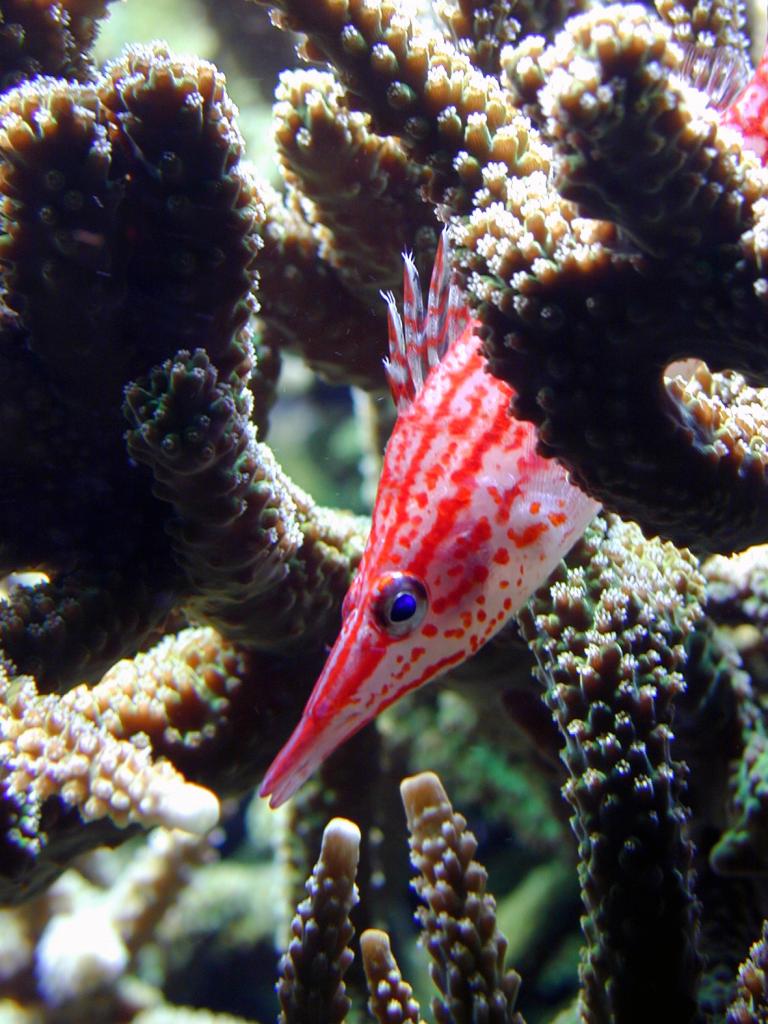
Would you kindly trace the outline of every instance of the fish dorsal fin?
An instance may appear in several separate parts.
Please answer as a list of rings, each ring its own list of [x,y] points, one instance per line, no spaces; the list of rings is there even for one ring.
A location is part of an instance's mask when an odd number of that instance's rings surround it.
[[[470,313],[458,284],[452,278],[446,232],[443,230],[438,246],[427,299],[427,308],[425,316],[419,276],[412,258],[409,254],[404,254],[404,287],[403,314],[401,318],[393,293],[383,294],[388,306],[389,359],[384,362],[393,398],[399,410],[407,407],[421,389],[430,371],[440,360],[453,341],[461,334],[470,319]]]
[[[731,105],[747,85],[753,73],[748,57],[733,47],[719,46],[706,47],[689,43],[681,44],[684,57],[679,73],[690,84],[705,93],[711,106],[718,111],[724,111]]]

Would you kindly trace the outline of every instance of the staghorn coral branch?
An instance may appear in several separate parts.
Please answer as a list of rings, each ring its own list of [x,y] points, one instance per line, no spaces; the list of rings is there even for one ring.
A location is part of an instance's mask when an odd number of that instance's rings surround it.
[[[399,968],[392,954],[388,935],[382,931],[370,928],[362,934],[360,940],[361,954],[363,961],[370,995],[368,1006],[371,1012],[380,1024],[424,1024],[421,1018],[419,1006],[415,999],[410,985],[402,979]]]
[[[193,828],[218,803],[207,787],[214,787],[220,794],[240,793],[258,780],[304,701],[323,658],[317,654],[289,660],[248,653],[225,641],[211,628],[197,628],[166,637],[152,649],[132,660],[118,661],[95,687],[77,686],[61,697],[36,695],[33,681],[22,676],[7,684],[0,728],[7,741],[0,751],[0,780],[4,780],[0,808],[5,838],[0,847],[0,902],[28,897],[50,882],[73,857],[105,841],[117,844],[130,835],[100,821],[106,814],[122,828],[132,820],[146,826],[157,822]]]
[[[566,18],[587,6],[583,0],[548,0],[544,2],[531,2],[527,0],[493,0],[489,3],[479,0],[438,0],[436,11],[461,52],[465,53],[479,70],[488,75],[498,75],[500,68],[500,55],[504,46],[515,43],[522,37],[536,34],[548,36],[561,27]]]
[[[218,608],[206,609],[206,590],[222,605],[221,616],[227,603],[235,606],[275,585],[287,572],[286,562],[295,554],[301,541],[297,507],[268,447],[255,441],[248,414],[247,392],[237,392],[223,382],[204,350],[183,353],[152,372],[148,380],[127,388],[125,412],[134,426],[127,436],[129,454],[153,468],[156,496],[173,504],[179,521],[171,527],[178,559],[187,573],[192,589],[200,594],[197,603],[215,619]]]
[[[735,244],[750,222],[750,210],[767,185],[757,162],[741,155],[726,134],[718,132],[716,113],[705,106],[705,98],[671,76],[681,68],[680,50],[669,45],[670,33],[640,6],[630,5],[622,7],[610,6],[572,19],[556,44],[533,57],[539,43],[537,39],[522,47],[505,64],[505,71],[520,82],[521,93],[529,95],[538,76],[543,84],[536,94],[545,132],[559,158],[557,188],[562,195],[577,202],[584,215],[614,222],[630,234],[642,250],[658,256],[682,249],[691,251]]]
[[[425,905],[416,914],[423,930],[423,941],[433,961],[430,969],[431,977],[441,994],[433,1000],[433,1013],[438,1024],[467,1024],[478,1019],[493,1024],[522,1024],[523,1018],[514,1010],[521,977],[505,966],[506,940],[496,927],[495,901],[485,890],[487,873],[473,858],[478,844],[462,816],[454,812],[440,781],[434,773],[425,772],[403,781],[401,791],[410,833],[411,861],[420,874],[412,884]]]
[[[753,67],[758,64],[764,50],[766,38],[766,14],[760,5],[742,0],[719,0],[706,4],[699,3],[694,0],[655,0],[655,7],[662,19],[669,24],[677,41],[700,51],[718,49],[731,59],[731,74],[734,70],[733,59],[740,56],[749,58]]]
[[[35,676],[39,692],[63,691],[76,678],[94,681],[118,659],[133,653],[136,647],[155,639],[172,607],[177,574],[158,545],[153,551],[149,544],[142,550],[104,552],[101,560],[92,551],[77,570],[57,574],[52,581],[31,586],[11,587],[9,603],[0,604],[0,642],[5,662]],[[120,559],[123,555],[134,559],[130,572]],[[113,524],[119,528],[122,517],[117,516]],[[160,589],[164,580],[168,589]]]
[[[713,370],[736,366],[757,380],[765,371],[760,247],[763,234],[752,227],[766,188],[765,174],[726,131],[716,128],[713,113],[671,73],[680,55],[669,43],[669,31],[640,7],[615,5],[576,18],[547,54],[536,40],[506,53],[505,67],[518,92],[546,114],[557,152],[562,154],[563,190],[578,196],[583,212],[564,202],[536,174],[517,182],[488,165],[473,215],[455,230],[469,289],[487,326],[487,351],[492,371],[515,385],[515,413],[538,424],[541,450],[567,465],[578,482],[609,507],[641,522],[645,529],[704,550],[728,551],[762,539],[766,457],[759,423],[742,414],[741,403],[762,406],[763,393],[741,393],[741,380],[701,373],[690,387],[663,382],[664,366],[688,355],[706,359]],[[619,152],[625,125],[649,141],[631,161],[642,173],[630,173]],[[646,253],[626,245],[629,231]],[[612,220],[583,220],[579,212]],[[660,294],[675,297],[659,305]]]
[[[106,16],[110,0],[4,0],[0,9],[0,91],[4,91],[20,82],[40,75],[59,76],[63,78],[82,80],[94,74],[89,52],[95,38],[99,20]]]
[[[120,127],[117,167],[129,173],[131,186],[126,193],[125,229],[131,242],[139,313],[145,317],[152,309],[158,313],[157,336],[144,338],[144,351],[153,351],[151,364],[181,348],[193,347],[202,341],[223,380],[235,386],[250,373],[252,352],[247,320],[253,311],[254,260],[259,244],[254,228],[262,212],[250,177],[240,164],[244,144],[235,121],[237,111],[225,90],[224,78],[209,62],[175,59],[165,46],[129,47],[124,58],[107,65],[101,99]]]
[[[728,829],[720,837],[710,854],[710,859],[715,872],[724,875],[753,875],[765,871],[768,860],[768,839],[765,834],[768,823],[768,796],[766,784],[768,780],[768,740],[762,722],[758,722],[757,728],[746,732],[743,752],[738,762],[733,783],[733,803],[734,819]]]
[[[331,74],[311,70],[282,73],[276,92],[274,115],[275,136],[284,179],[302,198],[302,206],[320,241],[320,256],[336,270],[344,286],[368,306],[380,304],[380,291],[401,290],[403,249],[412,247],[424,280],[428,279],[436,249],[435,215],[432,207],[421,199],[417,190],[426,179],[426,169],[413,162],[394,138],[377,136],[369,130],[365,116],[348,108],[344,90]]]
[[[53,1014],[79,1010],[82,1015],[88,1014],[88,1000],[115,981],[125,972],[141,948],[150,941],[158,923],[188,884],[194,868],[213,859],[214,853],[209,838],[156,828],[150,835],[147,842],[109,890],[54,913],[43,930],[35,951],[37,984]]]
[[[242,145],[222,78],[209,63],[176,61],[164,46],[132,48],[124,60],[112,63],[98,85],[77,87],[63,82],[31,83],[6,95],[0,105],[3,213],[10,229],[1,249],[8,303],[32,334],[31,347],[55,372],[65,400],[88,415],[112,413],[121,388],[136,370],[204,338],[221,374],[241,373],[249,353],[247,339],[240,336],[251,310],[252,262],[257,240],[251,231],[258,212],[249,181],[238,168]],[[108,366],[97,356],[106,331],[119,342]],[[73,366],[72,350],[81,355]]]
[[[572,824],[579,843],[579,874],[585,911],[582,926],[587,944],[582,955],[582,1011],[585,1021],[644,1020],[662,1003],[671,1020],[696,1020],[696,988],[701,964],[696,946],[698,919],[690,869],[692,849],[685,832],[687,810],[681,799],[686,768],[671,757],[673,700],[683,690],[684,642],[700,619],[703,584],[691,556],[664,544],[646,542],[635,526],[610,519],[596,520],[547,591],[538,594],[519,619],[540,666],[539,675],[546,688],[545,696],[565,743],[561,754],[569,775],[563,791],[573,810]]]
[[[329,3],[310,4],[300,0],[288,0],[280,6],[279,26],[307,33],[304,55],[312,59],[330,61],[344,75],[345,83],[353,94],[363,95],[375,110],[376,127],[384,133],[407,134],[410,142],[416,142],[434,130],[424,118],[411,118],[412,111],[417,107],[419,86],[423,87],[427,69],[426,54],[418,47],[412,50],[413,30],[394,3],[386,3],[378,7],[367,7],[355,0],[335,6]]]
[[[162,824],[203,833],[214,826],[218,818],[218,801],[210,791],[189,783],[167,762],[153,763],[146,738],[137,733],[131,741],[114,738],[103,726],[90,720],[77,706],[77,689],[61,699],[51,696],[37,696],[33,680],[27,677],[10,678],[5,672],[0,679],[0,760],[4,815],[14,823],[6,831],[5,844],[14,844],[34,855],[42,851],[41,816],[44,803],[53,796],[78,809],[85,822],[108,816],[120,826],[135,822],[150,825]]]
[[[730,777],[727,826],[709,851],[709,863],[719,876],[738,876],[748,879],[763,873],[768,862],[765,827],[768,804],[766,800],[766,780],[768,776],[768,739],[766,732],[761,661],[763,607],[762,602],[765,568],[765,547],[756,547],[730,559],[715,556],[702,566],[708,586],[707,614],[713,623],[711,649],[719,646],[730,655],[730,665],[724,668],[732,674],[733,710],[720,706],[718,717],[722,726],[731,719],[729,731],[737,733],[738,740],[727,744],[729,760],[725,767]],[[728,651],[731,642],[735,649]]]
[[[320,857],[306,885],[308,896],[299,906],[291,926],[292,938],[280,966],[281,975],[277,988],[281,1009],[279,1024],[301,1024],[306,1021],[321,1021],[330,1024],[342,1024],[351,1004],[345,993],[343,978],[354,957],[348,945],[354,930],[349,920],[349,913],[357,901],[357,891],[354,883],[359,853],[360,833],[356,825],[345,819],[335,818],[327,825],[323,835]]]
[[[255,255],[261,244],[254,226],[264,213],[257,188],[238,163],[242,146],[222,78],[209,63],[175,59],[161,44],[132,49],[92,87],[50,82],[26,86],[4,96],[0,143],[8,234],[4,240],[6,300],[19,314],[3,337],[2,362],[28,395],[20,410],[7,406],[9,457],[15,466],[0,512],[1,531],[15,540],[3,553],[6,571],[43,567],[52,579],[31,590],[16,590],[0,614],[0,634],[7,657],[22,671],[36,673],[42,690],[63,689],[79,678],[97,679],[112,663],[153,638],[172,608],[186,598],[190,610],[257,645],[266,637],[288,647],[290,639],[310,626],[318,640],[329,635],[363,539],[363,523],[319,509],[281,474],[268,450],[252,436],[253,395],[265,399],[255,418],[264,421],[274,377],[269,339],[258,346],[256,371],[248,321],[254,306]],[[150,497],[147,475],[127,463],[115,401],[128,380],[186,341],[205,342],[204,368],[179,356],[128,392],[137,410],[151,421],[132,433],[132,454],[160,469],[157,485],[166,501],[175,495],[176,515]],[[173,475],[175,428],[198,462],[198,473]],[[203,473],[211,437],[222,443],[217,462]],[[51,499],[31,503],[30,493],[43,477]],[[45,420],[31,420],[34,406],[56,409]],[[115,358],[100,356],[107,335]],[[44,446],[42,435],[54,431],[58,443]],[[285,540],[269,554],[268,548],[280,533]],[[36,511],[20,518],[17,510],[28,505]]]
[[[263,184],[258,191],[266,210],[260,233],[263,245],[256,261],[260,283],[260,310],[268,342],[278,349],[286,348],[299,353],[309,367],[331,383],[353,385],[367,390],[382,388],[385,383],[382,359],[385,353],[384,319],[381,305],[366,306],[343,286],[336,273],[320,257],[320,243],[301,213],[296,196],[285,200],[272,188]]]
[[[761,937],[750,948],[749,955],[739,969],[737,995],[733,1003],[728,1009],[725,1019],[726,1024],[757,1024],[764,1019],[768,1010],[768,981],[766,975],[768,964],[768,922],[764,922]]]
[[[140,857],[136,858],[110,891],[106,903],[114,927],[130,956],[135,956],[140,948],[150,941],[159,922],[189,882],[195,868],[216,859],[210,836],[200,837],[177,831],[158,829],[151,833]]]
[[[80,377],[68,356],[73,345],[83,355],[92,350],[111,319],[109,243],[119,231],[117,210],[122,191],[118,182],[110,179],[110,149],[106,112],[93,85],[71,86],[65,82],[45,81],[28,83],[4,96],[0,105],[0,132],[2,215],[6,230],[0,250],[3,265],[4,302],[19,315],[25,327],[32,332],[30,346],[38,356],[50,362],[70,402],[82,396],[81,386],[98,399],[105,394],[113,398],[125,366],[117,361],[112,383],[92,360],[80,360]],[[80,295],[83,303],[70,303],[74,288]]]
[[[715,625],[717,601],[714,588],[708,585],[704,619],[686,640],[685,690],[675,698],[674,749],[676,758],[687,766],[686,802],[691,810],[686,832],[694,845],[695,894],[701,911],[698,944],[704,962],[697,998],[703,1019],[721,1019],[733,997],[733,985],[737,967],[761,920],[762,882],[757,872],[734,877],[715,856],[725,837],[733,833],[737,815],[735,784],[753,732],[762,728],[758,697],[730,631]],[[710,565],[703,563],[702,570],[707,579]],[[747,854],[754,863],[756,859],[754,850]],[[729,561],[718,557],[710,563]]]
[[[250,392],[219,383],[219,375],[202,349],[192,354],[184,352],[154,371],[147,382],[131,386],[126,393],[126,412],[134,427],[127,436],[130,455],[153,468],[156,496],[172,504],[176,516],[169,526],[178,563],[185,570],[193,596],[187,604],[192,615],[219,626],[228,636],[255,647],[288,646],[299,633],[323,633],[339,606],[364,539],[363,520],[320,509],[283,474],[268,447],[256,441],[250,421]]]
[[[249,408],[246,386],[253,362],[247,321],[253,309],[254,253],[260,244],[253,223],[261,210],[250,179],[240,168],[241,141],[221,76],[207,62],[177,60],[160,44],[134,49],[89,86],[41,79],[4,95],[0,101],[0,137],[5,303],[17,316],[4,318],[0,360],[26,395],[6,408],[9,483],[0,506],[0,533],[14,540],[3,554],[5,571],[44,568],[51,581],[30,592],[18,590],[0,613],[0,636],[7,655],[20,671],[35,672],[42,689],[62,689],[81,678],[95,679],[118,657],[132,653],[156,632],[185,589],[184,572],[171,560],[164,529],[167,512],[149,495],[148,478],[127,463],[119,400],[125,384],[190,341],[205,342],[221,376]],[[89,22],[98,5],[83,4],[77,14]],[[35,417],[36,408],[56,410]]]
[[[107,16],[109,9],[109,4],[115,0],[62,0],[62,6],[69,16],[70,28],[81,53],[87,54],[92,46],[97,34],[100,20]]]
[[[39,74],[57,75],[63,72],[76,53],[74,37],[69,30],[68,19],[60,5],[50,0],[35,3],[6,1],[2,6],[3,22],[0,28],[0,87],[3,91]]]
[[[510,174],[524,175],[541,166],[544,155],[525,118],[521,117],[495,79],[481,74],[464,55],[434,34],[426,34],[407,19],[401,10],[388,0],[375,7],[358,0],[346,0],[340,4],[284,0],[279,6],[285,25],[308,34],[307,55],[332,62],[349,92],[350,100],[370,112],[374,131],[398,136],[411,158],[430,167],[431,175],[424,191],[432,202],[446,203],[451,213],[467,213],[475,191],[481,186],[481,167],[489,161],[503,162]]]
[[[233,645],[226,642],[210,628],[190,628],[165,638],[151,650],[115,664],[94,688],[78,687],[66,696],[79,711],[107,728],[115,737],[128,738],[140,732],[148,735],[154,744],[186,744],[193,748],[203,743],[227,715],[227,707],[237,698],[237,691],[251,670],[248,656]]]
[[[187,776],[223,794],[239,794],[257,782],[303,703],[322,661],[321,651],[290,658],[252,652],[230,642],[210,628],[187,628],[164,638],[156,646],[130,660],[119,661],[95,687],[77,686],[60,700],[118,740],[149,739],[154,757],[166,757]]]

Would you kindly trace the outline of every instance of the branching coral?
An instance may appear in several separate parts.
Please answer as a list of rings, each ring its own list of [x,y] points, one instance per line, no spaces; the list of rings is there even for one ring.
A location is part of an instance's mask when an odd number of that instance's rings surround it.
[[[311,1019],[336,1024],[343,1021],[350,1006],[342,979],[354,956],[348,945],[354,931],[348,915],[358,898],[354,880],[356,874],[360,833],[356,825],[343,819],[333,819],[324,832],[320,857],[307,886],[307,899],[299,905],[292,927],[292,940],[281,962],[281,977],[277,989],[281,1007],[280,1024],[294,1024]]]
[[[641,7],[602,7],[570,20],[556,45],[531,36],[503,52],[504,81],[484,76],[443,40],[421,35],[391,5],[306,5],[284,0],[287,23],[309,34],[309,55],[332,60],[353,96],[371,112],[376,126],[396,133],[414,158],[429,167],[428,194],[454,216],[459,265],[486,327],[491,368],[517,387],[516,412],[540,425],[541,449],[566,463],[579,481],[608,505],[675,540],[703,548],[729,550],[762,539],[763,457],[759,423],[751,423],[746,444],[738,425],[738,385],[726,398],[727,381],[714,387],[727,412],[715,418],[693,398],[671,394],[661,381],[664,367],[690,355],[708,360],[713,370],[741,370],[759,382],[763,369],[760,201],[766,189],[764,172],[679,76],[684,58],[663,22]],[[688,36],[721,42],[709,23],[689,20]],[[532,110],[552,150],[515,107],[514,100]],[[683,482],[675,470],[665,482],[662,467],[686,465]],[[558,192],[549,181],[556,167]],[[678,38],[682,14],[674,12]]]
[[[421,875],[413,885],[426,906],[418,911],[426,947],[433,960],[431,975],[441,994],[433,1002],[434,1019],[441,1024],[456,1020],[480,1020],[502,1024],[522,1024],[522,1019],[515,1009],[520,977],[505,966],[506,940],[496,927],[495,902],[485,891],[487,874],[474,859],[477,845],[462,816],[455,814],[437,777],[428,772],[403,782],[401,789],[411,835],[411,861]]]
[[[578,204],[563,211],[573,225],[529,266],[513,266],[501,251],[474,273],[492,272],[495,288],[515,287],[508,300],[485,295],[503,314],[494,318],[493,365],[519,387],[518,410],[541,425],[542,443],[573,467],[578,478],[621,512],[674,539],[705,548],[729,550],[763,538],[760,520],[763,480],[762,414],[744,416],[740,378],[703,379],[691,392],[662,386],[663,366],[685,356],[699,356],[714,369],[736,368],[761,380],[762,285],[755,227],[765,189],[764,173],[717,124],[717,118],[679,78],[680,52],[670,45],[668,31],[639,7],[601,9],[573,21],[558,46],[545,50],[534,42],[511,53],[505,67],[520,95],[533,104],[556,155],[559,190]],[[659,477],[659,465],[686,467],[685,480]],[[644,353],[629,376],[623,373],[637,342]],[[488,233],[480,211],[470,232],[478,241]],[[604,219],[601,235],[573,213]],[[644,154],[630,173],[622,154]],[[683,524],[682,508],[697,508],[694,523]],[[653,424],[639,426],[640,415],[654,406]],[[663,310],[652,302],[651,292],[666,296]],[[747,400],[759,405],[763,397],[753,392]],[[611,221],[618,233],[606,234],[605,223]],[[507,209],[514,200],[497,194]],[[620,244],[628,235],[635,245]]]
[[[737,998],[729,1009],[726,1018],[726,1024],[751,1024],[765,1016],[768,994],[766,983],[765,969],[768,964],[768,936],[764,927],[763,935],[750,949],[748,958],[739,970],[739,982]]]
[[[440,782],[433,773],[423,773],[403,781],[401,792],[411,834],[411,861],[418,874],[412,885],[425,905],[417,912],[424,944],[432,959],[431,976],[440,993],[433,1001],[433,1013],[437,1023],[481,1021],[491,1024],[523,1024],[514,1007],[521,978],[505,966],[506,940],[497,929],[494,900],[485,890],[487,874],[474,857],[478,845],[462,816],[455,813]],[[278,992],[283,1010],[281,1020],[339,1020],[349,1007],[338,980],[351,963],[353,953],[346,945],[353,931],[346,916],[357,898],[354,883],[360,831],[350,822],[334,819],[325,829],[320,860],[307,884],[308,898],[300,905],[292,927],[293,939],[282,961]],[[369,1007],[376,1019],[393,1024],[419,1023],[419,1008],[394,959],[387,933],[370,929],[361,936],[361,948],[370,995]]]
[[[533,645],[547,689],[545,698],[564,736],[563,758],[570,775],[563,792],[574,811],[573,825],[578,839],[586,944],[582,969],[585,1020],[640,1019],[663,999],[672,1018],[693,1019],[698,968],[696,920],[682,790],[686,770],[672,759],[670,744],[673,700],[683,686],[684,644],[701,613],[702,582],[691,560],[670,547],[648,545],[633,528],[617,523],[602,527],[597,523],[569,558],[569,568],[540,602],[534,600],[523,616],[523,628]]]
[[[286,649],[302,634],[317,652],[330,633],[363,537],[363,522],[318,507],[287,479],[254,432],[250,383],[258,385],[249,320],[255,304],[253,256],[260,244],[254,221],[264,216],[256,188],[239,163],[242,145],[221,75],[206,62],[179,61],[160,45],[132,49],[94,81],[81,85],[50,79],[33,79],[2,97],[2,157],[4,296],[2,359],[4,370],[3,438],[4,492],[0,512],[2,571],[44,570],[49,581],[15,588],[0,610],[0,639],[9,674],[32,672],[40,694],[97,679],[116,662],[184,623],[180,613],[224,625],[233,639],[244,636],[250,649]],[[313,655],[293,672],[315,676],[318,661]],[[182,655],[173,690],[188,672]],[[48,722],[59,706],[54,700],[43,714]],[[125,416],[121,394],[128,384]]]
[[[392,954],[388,935],[384,932],[370,929],[361,936],[361,953],[365,966],[367,982],[370,991],[369,1008],[377,1020],[384,1024],[421,1024],[419,1005],[413,997],[411,986],[403,980],[398,966]]]
[[[3,791],[5,806],[5,845],[25,851],[30,857],[40,854],[45,841],[41,836],[41,810],[46,801],[55,796],[65,805],[75,806],[86,823],[109,815],[119,826],[138,821],[148,827],[159,823],[205,834],[218,820],[218,802],[208,790],[187,783],[167,760],[154,765],[143,733],[134,744],[118,738],[91,720],[78,705],[89,701],[74,688],[61,702],[50,696],[37,696],[32,679],[21,677],[13,679],[2,678],[2,723],[0,727],[0,753],[4,766]]]
[[[719,114],[763,47],[766,20],[743,4],[711,4],[441,3],[432,28],[390,0],[277,0],[277,22],[304,34],[303,55],[325,67],[283,73],[273,120],[282,184],[276,189],[252,177],[222,75],[206,60],[176,57],[164,43],[131,48],[98,72],[89,51],[105,2],[0,1],[0,162],[2,297],[0,316],[0,573],[12,580],[1,608],[0,793],[2,898],[12,903],[41,892],[77,854],[157,823],[205,831],[224,800],[253,786],[301,708],[339,623],[342,598],[359,559],[367,527],[362,519],[317,504],[277,462],[266,435],[282,353],[291,350],[328,380],[380,393],[387,330],[380,289],[397,289],[404,246],[428,270],[440,220],[448,223],[455,265],[483,331],[490,370],[515,386],[514,413],[537,424],[541,452],[557,458],[612,514],[596,522],[520,619],[476,658],[456,681],[472,723],[444,760],[479,815],[535,789],[539,804],[500,813],[514,857],[510,891],[555,856],[558,880],[578,861],[584,933],[578,1008],[575,973],[540,946],[570,939],[577,893],[548,882],[547,895],[569,911],[524,953],[526,986],[558,993],[525,1016],[551,1020],[559,1005],[589,1021],[760,1019],[764,938],[737,973],[768,909],[763,883],[768,818],[764,551],[703,561],[647,534],[723,555],[766,539],[765,217],[768,175]],[[360,821],[361,924],[385,920],[392,939],[368,930],[362,942],[373,1014],[383,1021],[419,1021],[419,1005],[401,975],[403,927],[381,890],[403,878],[387,783],[441,741],[440,701],[424,701],[410,723],[359,736],[296,802],[290,848],[293,879],[329,814]],[[518,990],[471,836],[432,775],[405,786],[427,947],[435,960],[435,1020],[519,1021]],[[346,970],[357,846],[352,826],[334,825],[327,838],[278,986],[285,1020],[355,1018],[361,975]],[[577,850],[564,841],[560,785],[573,817]],[[136,1021],[177,1013],[156,1003],[131,1010]],[[547,836],[535,824],[556,807]]]

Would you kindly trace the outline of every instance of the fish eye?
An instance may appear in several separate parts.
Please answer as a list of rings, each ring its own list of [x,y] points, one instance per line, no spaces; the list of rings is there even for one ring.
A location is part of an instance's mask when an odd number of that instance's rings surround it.
[[[392,636],[405,636],[414,630],[421,622],[427,609],[428,599],[426,588],[418,578],[402,573],[388,573],[378,581],[377,592],[373,604],[374,615],[379,626]]]

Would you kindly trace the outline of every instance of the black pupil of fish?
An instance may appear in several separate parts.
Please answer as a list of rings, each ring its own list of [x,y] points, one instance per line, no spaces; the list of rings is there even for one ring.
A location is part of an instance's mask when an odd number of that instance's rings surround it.
[[[411,618],[416,610],[417,602],[413,594],[406,592],[401,592],[393,600],[390,610],[390,619],[394,622],[402,622]]]

